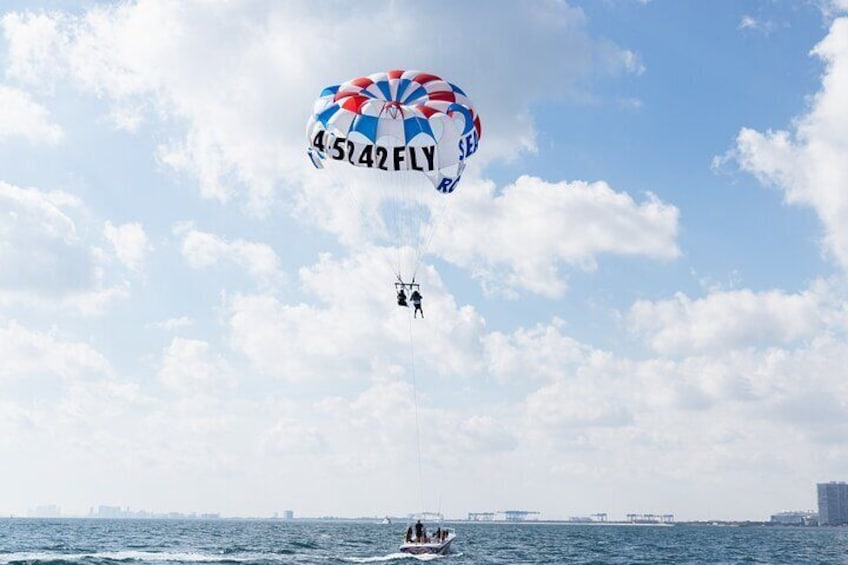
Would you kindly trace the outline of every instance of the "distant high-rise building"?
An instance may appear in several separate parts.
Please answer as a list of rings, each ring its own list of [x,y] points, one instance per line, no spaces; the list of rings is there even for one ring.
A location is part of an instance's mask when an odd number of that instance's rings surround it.
[[[122,517],[122,510],[120,506],[114,506],[100,505],[97,512],[95,516],[101,518],[117,518]]]
[[[61,510],[59,506],[55,505],[46,505],[42,506],[38,506],[34,509],[30,509],[29,514],[30,517],[50,518],[54,518],[61,517]]]
[[[294,512],[291,510],[285,510],[284,513],[284,519],[287,520],[293,520],[294,516]]]
[[[848,524],[848,483],[842,482],[817,483],[819,519],[820,525],[844,525]]]

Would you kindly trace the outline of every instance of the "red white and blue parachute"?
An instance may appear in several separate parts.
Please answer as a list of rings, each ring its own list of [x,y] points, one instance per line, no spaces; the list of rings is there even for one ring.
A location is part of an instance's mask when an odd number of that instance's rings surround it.
[[[444,193],[452,192],[457,186],[468,158],[478,150],[481,133],[481,123],[473,105],[461,88],[435,75],[418,71],[393,70],[362,77],[325,88],[316,102],[307,125],[310,158],[317,168],[322,168],[327,159],[348,163],[353,166],[388,171],[417,171],[426,176],[437,190]]]

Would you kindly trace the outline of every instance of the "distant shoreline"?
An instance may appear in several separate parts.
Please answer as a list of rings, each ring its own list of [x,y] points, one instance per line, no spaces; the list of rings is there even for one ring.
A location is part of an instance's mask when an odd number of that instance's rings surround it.
[[[786,524],[768,521],[734,520],[715,520],[659,522],[557,520],[529,520],[519,521],[451,519],[447,518],[442,521],[448,524],[507,526],[586,526],[601,527],[605,526],[622,527],[752,527],[805,528],[833,528],[841,526],[828,526],[792,524]],[[212,517],[172,516],[163,515],[151,516],[104,517],[98,516],[23,516],[7,515],[0,517],[0,521],[19,520],[46,521],[55,520],[122,521],[192,521],[196,522],[207,521],[245,521],[287,523],[325,523],[344,522],[382,526],[405,524],[409,520],[405,517],[390,517],[391,524],[383,523],[384,517],[298,517],[290,519],[275,517],[249,517],[227,516]]]

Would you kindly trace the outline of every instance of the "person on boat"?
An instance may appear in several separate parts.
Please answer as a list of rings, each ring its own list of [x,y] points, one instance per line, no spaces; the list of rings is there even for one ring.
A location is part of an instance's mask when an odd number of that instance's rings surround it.
[[[435,534],[435,539],[440,542],[442,541],[442,531],[440,526],[436,531]]]
[[[400,306],[404,307],[408,307],[406,294],[403,288],[401,287],[397,294],[397,304]]]
[[[406,536],[405,541],[408,542],[412,542],[412,532],[413,534],[412,526],[409,526],[406,532]]]
[[[425,535],[424,527],[420,520],[418,520],[415,525],[415,532],[416,542],[422,542]]]
[[[410,298],[414,306],[414,317],[417,318],[417,314],[420,312],[423,319],[424,316],[423,311],[421,303],[423,297],[417,289],[413,291],[413,292]]]

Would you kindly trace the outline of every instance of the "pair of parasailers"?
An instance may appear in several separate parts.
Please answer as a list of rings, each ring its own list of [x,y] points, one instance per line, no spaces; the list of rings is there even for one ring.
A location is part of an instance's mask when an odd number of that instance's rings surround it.
[[[409,298],[414,307],[414,317],[417,318],[420,311],[422,317],[424,317],[422,306],[422,301],[423,297],[417,288],[411,294]],[[397,294],[397,302],[399,306],[408,307],[407,296],[403,287],[401,287]]]

